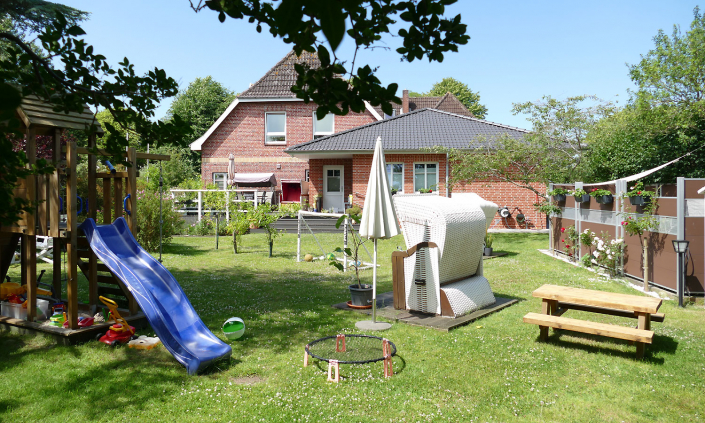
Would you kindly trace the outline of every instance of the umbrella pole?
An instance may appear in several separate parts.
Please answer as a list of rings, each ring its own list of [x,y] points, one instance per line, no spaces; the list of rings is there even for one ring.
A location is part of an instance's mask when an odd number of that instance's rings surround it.
[[[372,309],[372,322],[376,324],[376,290],[377,268],[377,240],[376,238],[373,240],[374,244],[374,248],[373,269],[373,288]]]

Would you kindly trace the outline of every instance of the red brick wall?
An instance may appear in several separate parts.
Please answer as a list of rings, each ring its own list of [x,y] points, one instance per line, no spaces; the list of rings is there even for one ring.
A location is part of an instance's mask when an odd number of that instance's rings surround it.
[[[202,169],[202,176],[204,183],[212,183],[212,172],[227,172],[227,161],[209,163],[207,159],[216,158],[227,159],[231,153],[236,157],[236,172],[274,172],[279,182],[283,179],[304,179],[305,171],[309,167],[306,162],[295,160],[283,151],[287,147],[313,140],[313,113],[317,106],[312,103],[307,105],[298,101],[292,102],[240,102],[230,114],[203,144],[201,154],[203,160]],[[265,145],[265,112],[286,112],[286,145]],[[335,116],[334,130],[338,132],[373,122],[375,118],[368,112],[360,114],[350,113],[345,116]]]
[[[491,228],[534,229],[546,229],[546,216],[535,210],[534,204],[541,202],[541,199],[534,193],[524,188],[521,188],[507,182],[493,181],[477,181],[469,184],[458,184],[453,188],[453,192],[463,193],[464,192],[474,192],[486,200],[494,202],[500,207],[507,206],[512,213],[511,218],[503,219],[497,214]],[[527,219],[525,223],[519,223],[514,219],[518,213],[524,214]],[[545,187],[539,183],[533,186],[540,192],[545,193]]]

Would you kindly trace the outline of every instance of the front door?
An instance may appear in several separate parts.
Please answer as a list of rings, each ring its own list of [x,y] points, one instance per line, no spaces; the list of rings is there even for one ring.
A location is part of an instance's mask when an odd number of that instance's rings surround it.
[[[332,210],[335,212],[340,213],[344,212],[344,166],[340,165],[330,165],[328,166],[323,166],[323,197],[322,208],[328,210]]]

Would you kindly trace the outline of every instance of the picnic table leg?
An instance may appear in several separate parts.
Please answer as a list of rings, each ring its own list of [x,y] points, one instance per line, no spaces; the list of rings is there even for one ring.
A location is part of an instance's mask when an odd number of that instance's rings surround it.
[[[542,306],[542,313],[544,314],[551,315],[555,313],[557,309],[557,301],[548,299],[543,299]],[[548,332],[549,326],[539,326],[540,330],[540,341],[546,341],[548,337]]]
[[[650,330],[651,314],[649,313],[644,313],[636,312],[638,319],[638,329],[646,330]],[[636,342],[636,353],[637,359],[642,359],[644,354],[645,344],[642,342]]]

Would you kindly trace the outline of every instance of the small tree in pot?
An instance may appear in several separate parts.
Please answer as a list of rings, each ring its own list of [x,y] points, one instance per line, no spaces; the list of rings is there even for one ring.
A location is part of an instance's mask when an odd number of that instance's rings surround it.
[[[340,227],[347,217],[349,222],[348,229],[349,234],[348,243],[352,244],[352,248],[348,247],[344,249],[336,248],[335,252],[344,252],[347,257],[352,257],[353,261],[352,265],[355,270],[355,279],[356,283],[349,285],[351,296],[351,304],[354,306],[371,306],[372,298],[372,286],[368,284],[362,284],[360,278],[359,274],[361,262],[359,259],[359,252],[366,239],[361,238],[354,229],[353,224],[360,222],[362,216],[358,212],[359,208],[355,209],[351,208],[348,212],[339,218],[336,223],[336,228]],[[345,271],[344,265],[335,258],[331,258],[328,263],[341,271]]]

